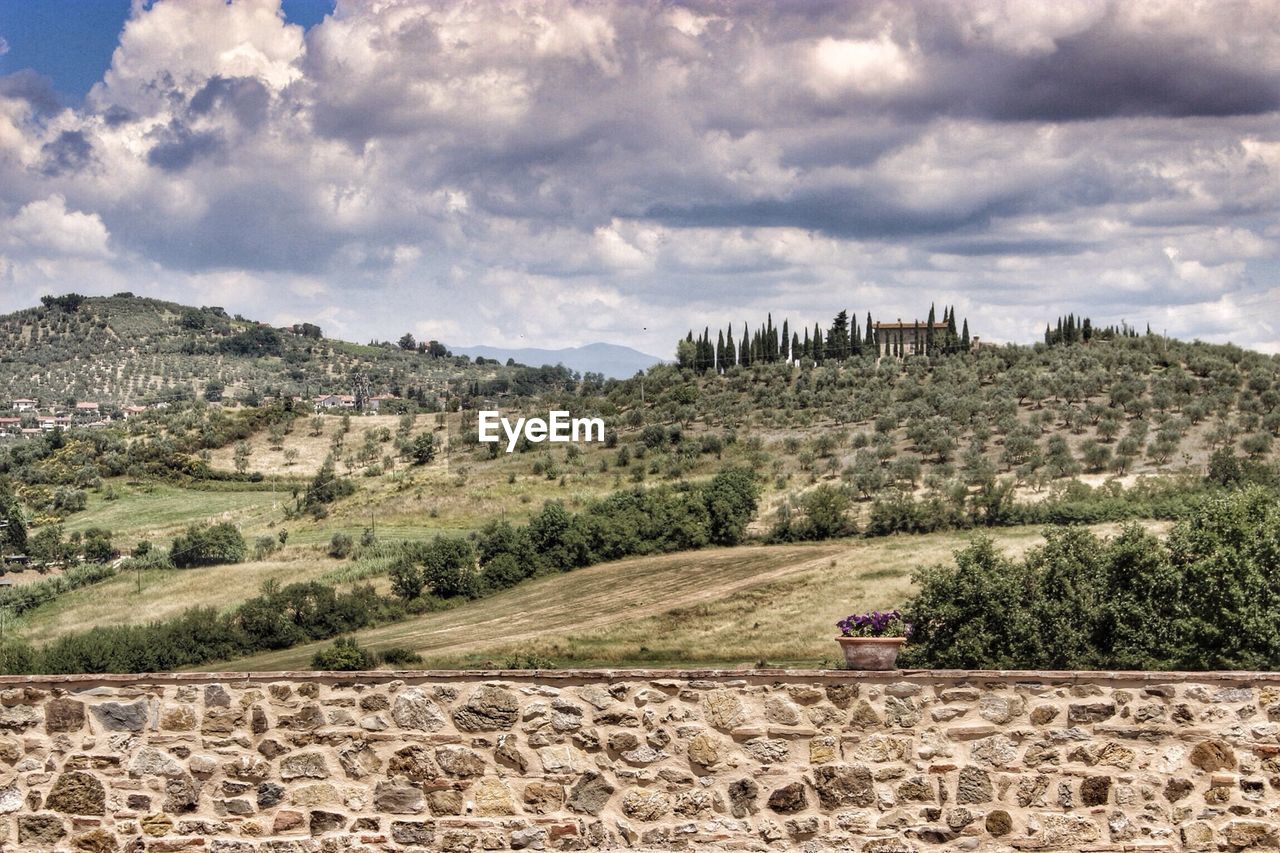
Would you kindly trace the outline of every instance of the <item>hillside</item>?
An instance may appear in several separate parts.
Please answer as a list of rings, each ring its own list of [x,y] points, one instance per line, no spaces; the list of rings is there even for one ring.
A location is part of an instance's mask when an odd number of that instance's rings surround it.
[[[1275,485],[1280,412],[1280,359],[1235,348],[1146,336],[1076,344],[996,347],[930,357],[736,365],[720,373],[664,364],[628,380],[575,379],[567,371],[481,365],[386,347],[362,347],[281,332],[281,354],[242,352],[239,343],[259,328],[248,321],[146,299],[88,300],[71,313],[51,305],[9,317],[32,341],[10,349],[31,363],[85,335],[102,354],[79,352],[78,373],[53,361],[38,375],[76,381],[116,359],[135,368],[150,358],[185,377],[158,387],[203,388],[210,378],[244,389],[332,357],[366,375],[438,377],[449,405],[439,412],[440,396],[400,400],[404,414],[323,414],[274,402],[227,408],[194,398],[95,429],[73,428],[0,444],[0,468],[32,529],[67,553],[105,532],[118,553],[148,546],[162,555],[192,522],[228,522],[244,536],[249,552],[239,564],[180,570],[152,562],[53,596],[16,617],[16,633],[41,646],[85,627],[173,617],[196,603],[227,612],[269,583],[312,581],[346,591],[363,581],[388,595],[391,568],[403,545],[442,536],[471,542],[493,521],[527,526],[551,501],[563,506],[565,535],[591,554],[504,580],[478,601],[435,600],[412,607],[445,609],[367,631],[371,644],[409,644],[443,665],[518,652],[535,633],[534,653],[560,660],[648,660],[643,635],[670,635],[692,649],[750,610],[784,637],[790,572],[804,570],[811,603],[833,589],[832,602],[897,603],[911,569],[925,559],[941,559],[976,526],[1000,529],[1002,537],[1034,537],[1045,523],[1181,518],[1216,488],[1246,480]],[[682,509],[718,473],[730,468],[754,471],[759,494],[744,551],[698,551],[614,561],[652,546],[617,528],[640,521],[600,502],[657,494],[663,512]],[[558,408],[605,418],[608,442],[574,445],[523,444],[511,455],[475,440],[477,406],[530,414]],[[570,627],[536,601],[569,602],[603,573],[616,580],[632,627]],[[451,639],[503,609],[503,602],[538,615],[513,637],[474,630],[471,646]],[[813,653],[793,636],[782,645],[743,645],[737,654],[801,660]],[[670,527],[683,535],[661,549],[709,544],[697,516],[677,516]],[[155,389],[122,367],[115,387],[127,396]],[[808,556],[857,560],[849,574],[827,572]],[[305,503],[318,480],[343,484],[321,504]],[[294,649],[272,654],[297,664],[308,652]],[[699,583],[712,592],[693,608]],[[675,598],[692,609],[670,616]],[[12,382],[17,361],[1,365]]]
[[[386,391],[431,402],[447,394],[450,382],[462,378],[479,381],[503,374],[497,366],[478,368],[462,359],[432,357],[391,346],[365,346],[321,337],[321,328],[307,324],[278,330],[213,307],[198,308],[120,293],[111,297],[47,299],[48,304],[0,317],[0,399],[25,397],[59,405],[70,399],[125,405],[195,399],[253,399],[262,394],[311,396],[323,393],[352,394],[354,384],[363,379],[372,395]]]
[[[626,560],[588,568],[563,577],[539,580],[478,602],[358,633],[359,642],[374,650],[395,646],[421,653],[427,667],[477,668],[530,659],[557,666],[735,666],[760,663],[811,667],[835,665],[834,623],[851,612],[898,607],[911,593],[910,575],[915,566],[946,561],[971,535],[956,532],[872,540],[720,549],[696,555],[680,554]],[[234,671],[306,669],[319,643],[232,661],[227,666]],[[1043,541],[1040,527],[1014,527],[996,532],[1001,550],[1014,556]],[[1094,527],[1101,534],[1113,532],[1112,524]]]

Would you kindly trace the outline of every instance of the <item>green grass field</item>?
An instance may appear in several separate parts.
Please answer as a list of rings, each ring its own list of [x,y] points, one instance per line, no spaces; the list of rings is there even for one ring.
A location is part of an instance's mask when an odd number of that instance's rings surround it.
[[[117,499],[105,500],[100,492],[90,492],[88,510],[69,516],[64,526],[68,532],[95,527],[110,529],[116,538],[117,547],[130,546],[140,539],[172,537],[191,523],[202,521],[230,521],[242,527],[247,534],[269,524],[273,509],[289,498],[288,493],[274,495],[269,491],[194,491],[164,484],[129,486],[122,479],[114,483]]]

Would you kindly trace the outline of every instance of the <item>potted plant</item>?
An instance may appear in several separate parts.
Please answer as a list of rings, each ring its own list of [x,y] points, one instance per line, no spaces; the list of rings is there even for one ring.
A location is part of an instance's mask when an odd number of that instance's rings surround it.
[[[911,632],[911,626],[897,609],[885,612],[877,611],[851,615],[836,623],[842,634],[835,639],[841,645],[848,669],[881,671],[894,669],[899,651]]]

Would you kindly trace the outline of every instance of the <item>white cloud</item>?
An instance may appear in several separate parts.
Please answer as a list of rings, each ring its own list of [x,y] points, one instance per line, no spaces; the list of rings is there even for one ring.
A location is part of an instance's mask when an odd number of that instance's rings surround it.
[[[58,109],[32,78],[0,80],[0,306],[11,309],[52,288],[150,292],[185,301],[232,305],[247,315],[320,320],[327,330],[359,339],[396,337],[406,329],[455,344],[504,339],[551,346],[607,338],[665,355],[686,328],[749,319],[768,311],[808,324],[842,308],[898,317],[937,301],[959,306],[985,338],[1032,339],[1056,312],[1088,313],[1103,322],[1177,314],[1179,334],[1231,335],[1261,347],[1278,339],[1265,297],[1280,256],[1280,130],[1280,6],[1262,1],[1204,5],[1075,1],[717,6],[556,0],[349,0],[307,32],[284,21],[277,0],[167,0],[136,5],[105,77],[80,109]]]
[[[31,202],[22,207],[7,225],[8,243],[16,252],[35,255],[68,256],[78,258],[108,258],[112,255],[108,245],[109,233],[97,213],[86,213],[67,209],[65,199],[59,194]]]
[[[847,88],[873,94],[889,93],[914,80],[915,73],[910,56],[886,34],[874,39],[837,39],[826,37],[819,40],[813,50],[813,60],[816,73],[813,84],[820,94],[833,97]]]

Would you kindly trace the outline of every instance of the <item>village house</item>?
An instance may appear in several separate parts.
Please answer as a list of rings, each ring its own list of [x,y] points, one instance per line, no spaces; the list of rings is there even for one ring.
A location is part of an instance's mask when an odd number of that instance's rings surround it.
[[[398,399],[395,395],[385,393],[368,398],[366,406],[366,410],[372,413],[376,414],[380,413],[382,404]]]
[[[11,404],[12,409],[20,413],[37,411],[38,406],[38,401],[33,399],[14,399]]]
[[[74,408],[77,413],[88,414],[95,414],[99,412],[100,408],[100,404],[96,402],[84,401],[76,403]]]
[[[123,418],[127,420],[131,417],[144,413],[146,411],[146,407],[142,406],[132,405],[126,407],[122,410]]]
[[[351,409],[355,409],[355,397],[351,395],[328,394],[315,397],[313,399],[316,410]]]

